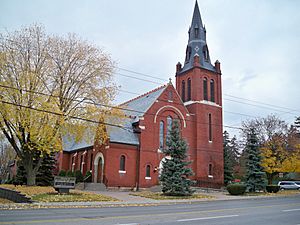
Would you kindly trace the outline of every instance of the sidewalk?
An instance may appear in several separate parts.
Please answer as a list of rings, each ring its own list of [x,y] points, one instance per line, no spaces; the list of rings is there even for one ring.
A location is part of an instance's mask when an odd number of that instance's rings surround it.
[[[156,200],[137,196],[129,195],[135,192],[115,191],[93,191],[93,193],[101,194],[115,198],[121,201],[95,202],[62,202],[40,203],[25,204],[23,203],[0,204],[0,210],[26,209],[37,208],[84,208],[107,207],[114,207],[137,206],[142,206],[165,205],[185,203],[191,203],[213,201],[228,201],[232,200],[253,199],[262,198],[285,197],[283,196],[247,196],[232,196],[225,192],[217,191],[211,191],[207,192],[203,191],[196,191],[200,194],[207,195],[214,198],[193,199],[173,200]]]

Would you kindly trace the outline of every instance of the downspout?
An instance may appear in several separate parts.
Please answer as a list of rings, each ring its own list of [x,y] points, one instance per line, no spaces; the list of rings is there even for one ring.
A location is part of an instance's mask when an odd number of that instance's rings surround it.
[[[141,131],[140,129],[136,129],[135,132],[137,133],[138,137],[139,144],[138,144],[137,148],[137,152],[136,169],[136,186],[135,188],[137,192],[139,190],[140,182],[140,166],[141,150],[141,146],[140,148],[141,142]]]

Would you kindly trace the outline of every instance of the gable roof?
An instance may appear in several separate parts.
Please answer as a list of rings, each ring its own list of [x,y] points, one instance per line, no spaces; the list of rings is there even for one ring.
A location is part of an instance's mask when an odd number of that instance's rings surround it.
[[[109,137],[110,142],[117,143],[133,145],[139,145],[139,141],[138,136],[133,130],[132,124],[138,121],[140,116],[143,116],[147,111],[155,102],[159,96],[163,93],[167,86],[164,85],[137,97],[128,101],[124,103],[119,106],[122,110],[126,117],[122,119],[122,126],[125,128],[111,126],[107,126],[107,130]],[[63,151],[69,152],[85,148],[92,147],[94,144],[93,140],[87,140],[83,139],[77,142],[74,137],[65,136],[63,139]],[[114,123],[108,118],[105,122],[110,123],[108,122]]]
[[[128,101],[120,105],[120,106],[125,109],[123,111],[125,115],[129,115],[139,117],[139,116],[143,116],[148,110],[155,102],[157,99],[163,92],[166,88],[168,86],[164,85],[157,88],[142,95]]]

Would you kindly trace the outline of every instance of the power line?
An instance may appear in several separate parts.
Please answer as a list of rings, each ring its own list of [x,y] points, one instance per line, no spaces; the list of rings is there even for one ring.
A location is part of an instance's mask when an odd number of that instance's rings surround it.
[[[119,110],[129,111],[132,112],[141,113],[144,115],[149,115],[154,116],[157,114],[151,113],[147,113],[147,112],[130,109],[109,105],[99,103],[89,102],[84,102],[87,104],[91,104],[97,106],[101,106],[118,109]],[[50,97],[59,98],[61,97],[57,96],[40,92],[22,89],[4,85],[0,85],[0,87],[16,90],[21,91],[27,92],[31,93],[45,96]],[[207,125],[210,123],[203,123],[190,120],[187,119],[186,121],[197,123],[198,124]],[[238,127],[223,125],[224,128],[225,127],[232,129],[240,129],[242,128]],[[74,99],[67,98],[63,98],[65,99],[72,100],[70,101],[82,102],[82,101]],[[210,125],[217,126],[222,126],[222,125],[218,124],[212,124]],[[159,116],[162,117],[167,118],[167,116]],[[29,108],[31,107],[26,106],[22,106],[25,107]],[[127,118],[131,118],[133,117],[127,116]],[[16,104],[14,103],[9,103],[12,104]],[[58,115],[62,115],[64,114],[60,114]],[[121,127],[119,128],[123,128],[125,127]],[[35,109],[36,108],[31,108],[33,109]],[[42,111],[41,109],[38,110]],[[178,119],[182,120],[181,118]],[[159,100],[162,101],[164,100]],[[177,104],[179,105],[178,102]],[[88,121],[91,122],[93,121]],[[74,117],[73,119],[75,119]],[[128,129],[130,129],[129,127]]]
[[[40,112],[42,112],[59,116],[66,116],[62,113],[55,112],[47,110],[35,108],[29,106],[25,106],[20,104],[9,102],[1,100],[0,101],[1,103],[10,105],[17,106],[22,108],[26,108],[32,110]],[[68,116],[69,117],[73,119],[84,121],[92,123],[102,124],[104,125],[116,127],[124,129],[130,129],[119,125],[103,122],[93,120],[79,117],[73,116]]]
[[[223,98],[224,100],[231,101],[238,103],[243,104],[254,106],[264,108],[271,110],[274,110],[283,113],[287,113],[292,114],[291,111],[298,112],[300,112],[299,110],[289,108],[275,105],[270,104],[263,102],[252,100],[235,96],[226,94],[223,94],[226,96],[239,99],[244,100],[251,102],[255,102],[256,103],[266,105],[273,107],[273,108],[268,107],[260,105],[247,103]],[[135,76],[131,76],[122,74],[118,74],[126,77],[134,79],[148,82],[156,84],[162,85],[164,84],[160,83],[149,80],[142,79]],[[137,74],[143,75],[143,76],[152,78],[157,79],[159,78],[154,76],[153,76],[138,72],[131,70],[129,70],[122,68],[122,70],[132,73]],[[289,112],[278,110],[272,109],[274,108],[278,108],[292,110]],[[164,79],[160,79],[165,81],[167,81]]]
[[[138,72],[131,70],[123,68],[117,67],[116,67],[117,69],[132,73],[139,75],[142,75],[143,76],[152,78],[166,82],[168,81],[168,80],[160,78],[159,76],[154,76],[139,72]]]

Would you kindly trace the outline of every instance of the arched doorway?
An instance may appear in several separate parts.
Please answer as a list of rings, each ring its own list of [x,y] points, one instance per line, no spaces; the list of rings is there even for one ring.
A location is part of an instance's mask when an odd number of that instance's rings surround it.
[[[94,183],[103,183],[103,179],[104,165],[104,157],[102,153],[100,151],[96,156],[94,162]]]

